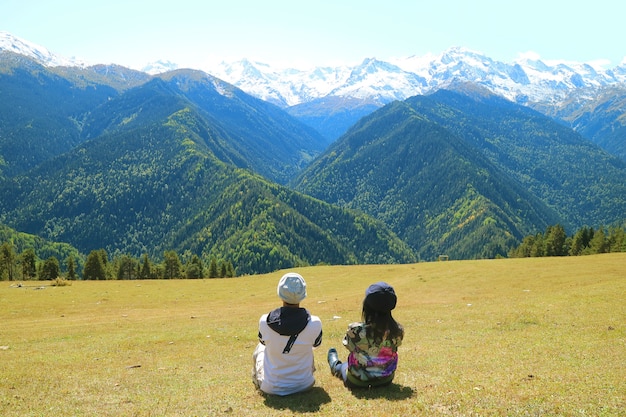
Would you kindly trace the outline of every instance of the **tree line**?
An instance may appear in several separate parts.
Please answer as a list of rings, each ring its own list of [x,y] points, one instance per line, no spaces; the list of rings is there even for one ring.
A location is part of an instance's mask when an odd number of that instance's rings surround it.
[[[539,233],[524,237],[520,245],[512,249],[507,255],[512,258],[556,256],[574,256],[618,252],[626,252],[626,228],[616,226],[606,227],[602,226],[596,229],[585,226],[576,231],[571,237],[567,235],[563,226],[558,224],[547,227],[545,233]]]
[[[0,281],[45,280],[53,280],[60,278],[71,280],[121,280],[186,278],[190,279],[211,278],[228,278],[238,276],[231,261],[211,258],[207,267],[199,255],[185,253],[183,261],[177,252],[172,250],[165,251],[160,262],[153,261],[146,253],[139,259],[126,254],[110,257],[105,249],[93,250],[87,255],[81,272],[82,260],[72,255],[61,261],[55,256],[50,256],[46,259],[40,259],[34,248],[27,248],[18,254],[12,242],[8,241],[0,244]],[[595,228],[584,226],[568,237],[563,226],[558,224],[546,227],[546,231],[524,237],[520,245],[510,250],[508,254],[509,258],[559,256],[574,256],[618,252],[626,252],[626,227],[615,226]]]
[[[230,261],[211,258],[207,266],[198,255],[184,256],[188,259],[184,263],[176,251],[165,251],[162,260],[158,262],[152,261],[146,253],[138,259],[126,254],[110,257],[105,249],[93,250],[87,255],[82,271],[79,271],[78,260],[72,255],[61,261],[55,256],[51,256],[46,259],[40,259],[33,248],[28,248],[17,255],[12,242],[4,242],[0,247],[0,280],[5,281],[40,280],[53,280],[60,278],[71,280],[125,280],[148,279],[169,279],[186,278],[190,279],[213,278],[230,278],[236,276],[235,269]]]

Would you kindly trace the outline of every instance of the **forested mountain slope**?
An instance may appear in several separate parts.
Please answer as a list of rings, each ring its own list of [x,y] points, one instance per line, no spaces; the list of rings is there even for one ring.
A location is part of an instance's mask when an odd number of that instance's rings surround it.
[[[39,236],[16,231],[6,225],[0,224],[0,243],[10,242],[14,254],[13,261],[17,261],[17,257],[27,250],[32,249],[37,257],[42,260],[46,260],[50,257],[55,257],[65,271],[67,258],[71,257],[77,268],[82,268],[83,261],[83,257],[79,251],[74,247],[66,243],[61,243],[47,240]],[[2,259],[4,264],[0,266],[0,279],[3,279],[2,274],[7,268],[6,263],[10,263],[10,260]],[[23,267],[23,259],[19,259],[20,266]],[[0,259],[4,258],[1,254]]]
[[[119,106],[106,111],[111,117],[97,128],[94,121],[85,128],[103,133],[71,150],[38,166],[24,174],[2,182],[0,186],[0,222],[18,230],[38,235],[51,240],[68,242],[83,252],[103,248],[112,253],[128,253],[138,257],[144,252],[158,258],[164,250],[191,251],[203,256],[231,260],[239,274],[265,272],[281,268],[324,262],[342,264],[354,263],[407,262],[415,259],[409,248],[381,223],[369,218],[299,194],[231,164],[236,155],[226,135],[206,118],[202,111],[182,96],[164,94],[172,87],[160,79],[119,97]]]
[[[523,237],[560,222],[570,231],[585,225],[597,226],[623,220],[626,209],[626,165],[570,129],[535,112],[470,85],[455,85],[456,92],[441,90],[429,96],[418,96],[392,103],[362,119],[326,151],[326,139],[276,106],[250,96],[233,86],[201,71],[177,70],[154,77],[116,66],[46,68],[29,59],[12,53],[0,53],[0,224],[53,241],[64,241],[84,252],[101,248],[115,254],[160,256],[166,249],[232,261],[238,273],[263,272],[285,267],[320,263],[376,263],[434,259],[442,253],[458,259],[503,255]],[[302,118],[317,117],[319,105],[343,123],[368,110],[366,101],[352,114],[341,97],[293,110]],[[292,183],[298,191],[283,187],[312,161],[316,161]],[[609,129],[600,117],[596,123],[604,138]],[[619,100],[607,100],[607,109],[619,110]],[[332,130],[333,124],[317,118],[315,122]],[[619,112],[610,113],[619,122]]]
[[[417,113],[406,102],[398,102],[389,105],[361,121],[304,172],[295,183],[297,189],[330,202],[361,210],[384,221],[417,251],[423,259],[434,259],[437,255],[446,254],[454,258],[491,257],[505,254],[512,244],[535,228],[542,228],[558,219],[555,214],[517,184],[508,180],[505,175],[478,152],[458,137]]]
[[[83,69],[59,67],[47,68],[26,57],[7,52],[0,52],[0,177],[22,173],[48,159],[70,150],[84,141],[115,129],[123,129],[133,120],[148,122],[163,117],[164,101],[146,100],[146,97],[160,88],[160,95],[169,97],[170,103],[183,98],[198,109],[225,140],[220,146],[229,149],[237,166],[249,168],[273,181],[285,183],[300,169],[325,148],[327,142],[321,135],[277,107],[248,95],[235,87],[200,71],[180,70],[162,74],[156,80],[145,74],[115,66],[96,66]],[[136,109],[135,113],[127,114],[127,109]]]
[[[270,180],[283,184],[293,177],[294,173],[300,170],[325,148],[327,142],[320,134],[277,107],[247,94],[235,87],[200,71],[178,70],[158,76],[199,109],[203,117],[208,120],[215,129],[221,129],[221,134],[226,137],[224,142],[242,157],[248,167]]]
[[[430,96],[418,96],[408,99],[407,103],[419,113],[459,136],[478,150],[503,171],[559,214],[561,222],[570,231],[586,225],[611,224],[624,218],[626,211],[626,162],[610,154],[572,130],[533,110],[513,103],[495,95],[474,91],[459,93],[441,90]]]
[[[344,133],[355,123],[361,118],[380,108],[380,104],[373,102],[374,101],[347,97],[326,97],[289,107],[284,110],[306,124],[315,128],[326,140],[328,145]]]
[[[15,54],[5,52],[0,54],[0,178],[21,173],[50,158],[70,150],[81,142],[80,124],[85,113],[104,102],[109,98],[118,95],[114,88],[104,85],[86,85],[78,86],[73,83],[29,59]]]
[[[455,258],[488,257],[506,254],[506,248],[523,236],[544,229],[546,225],[560,223],[570,227],[586,224],[606,224],[622,219],[626,210],[626,169],[622,163],[572,131],[531,110],[482,92],[463,94],[442,90],[430,96],[417,96],[400,103],[393,103],[363,119],[304,171],[293,184],[296,189],[330,202],[361,210],[383,220],[424,258],[432,259],[443,252]]]
[[[591,88],[574,91],[557,106],[539,106],[538,110],[544,112],[548,115],[563,122],[610,153],[617,156],[626,161],[626,85],[616,85],[599,88]]]

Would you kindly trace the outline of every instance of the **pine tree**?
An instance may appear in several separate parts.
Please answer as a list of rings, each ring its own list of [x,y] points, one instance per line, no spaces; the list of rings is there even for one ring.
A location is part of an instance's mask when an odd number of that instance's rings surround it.
[[[86,260],[84,269],[83,274],[83,279],[88,280],[106,280],[107,276],[105,270],[102,259],[102,255],[101,252],[94,250],[89,253]]]
[[[215,258],[211,258],[210,264],[209,267],[209,278],[217,278],[218,276],[218,269],[217,260],[216,262]]]
[[[28,280],[35,278],[37,270],[36,269],[36,256],[35,252],[33,248],[29,248],[24,250],[20,256],[20,259],[22,271],[22,279]]]
[[[165,251],[163,264],[164,270],[164,278],[169,279],[180,278],[182,275],[181,271],[182,267],[178,254],[174,251]]]
[[[41,271],[40,280],[54,280],[60,276],[60,271],[59,262],[57,258],[52,256],[45,261]]]
[[[564,256],[568,253],[565,245],[567,237],[565,230],[562,225],[556,225],[554,226],[549,226],[546,231],[545,244],[545,256]]]
[[[13,244],[9,242],[4,242],[0,247],[0,279],[4,279],[2,278],[5,277],[10,281],[14,281],[15,259],[15,255],[13,247]]]
[[[236,276],[234,268],[232,262],[228,261],[227,264],[227,277],[234,277]],[[626,244],[626,241],[625,242]]]
[[[118,268],[117,273],[117,279],[122,280],[130,280],[134,278],[133,274],[135,270],[135,263],[130,255],[123,255],[119,260]]]
[[[603,228],[599,228],[594,234],[593,237],[589,243],[589,247],[587,253],[592,254],[597,254],[606,253],[608,248],[607,240],[606,235]]]
[[[626,232],[623,228],[617,227],[613,227],[609,229],[607,238],[608,248],[608,252],[624,252],[626,249]]]
[[[69,255],[66,261],[67,271],[67,279],[72,280],[76,280],[77,276],[75,269],[75,262],[73,257]]]
[[[530,252],[530,256],[533,257],[541,257],[545,256],[546,251],[545,250],[545,243],[543,235],[539,232],[535,237],[533,245]]]
[[[186,266],[186,274],[187,278],[191,278],[195,279],[198,278],[202,278],[204,273],[201,259],[197,255],[193,255],[191,259]]]
[[[583,229],[579,229],[575,234],[572,239],[571,246],[568,253],[572,256],[576,256],[581,255],[586,247],[585,240],[585,234]]]
[[[103,279],[112,279],[113,277],[113,271],[111,271],[108,255],[105,249],[100,249],[96,251],[97,254],[100,258],[105,278]]]
[[[517,258],[530,257],[531,255],[531,251],[534,244],[535,239],[535,235],[529,235],[524,237],[521,244],[516,248],[511,250],[508,257],[519,257]]]
[[[140,271],[139,276],[140,279],[148,279],[153,277],[152,274],[152,269],[150,261],[147,254],[145,253],[144,253]]]

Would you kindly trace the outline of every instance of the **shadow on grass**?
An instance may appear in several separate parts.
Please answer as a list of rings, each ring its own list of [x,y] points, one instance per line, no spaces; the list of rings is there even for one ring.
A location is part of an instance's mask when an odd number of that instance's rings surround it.
[[[309,390],[304,392],[298,393],[283,397],[279,396],[263,394],[265,398],[265,405],[272,408],[280,410],[288,409],[293,412],[306,413],[318,412],[323,404],[329,403],[331,399],[327,392],[322,387],[314,387]]]
[[[383,398],[392,401],[401,401],[412,397],[415,391],[410,387],[400,385],[393,383],[383,387],[361,388],[354,388],[350,389],[351,392],[355,397],[363,399],[368,399]]]

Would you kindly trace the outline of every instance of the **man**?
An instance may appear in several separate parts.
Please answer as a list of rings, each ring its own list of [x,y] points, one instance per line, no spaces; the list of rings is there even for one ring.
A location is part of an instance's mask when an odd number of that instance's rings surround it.
[[[296,273],[291,272],[283,275],[278,284],[277,291],[278,296],[282,299],[283,305],[267,314],[262,315],[259,321],[259,342],[253,354],[253,381],[257,388],[265,393],[283,396],[306,390],[312,387],[315,381],[313,374],[315,370],[313,348],[319,346],[322,341],[322,324],[319,317],[311,315],[308,310],[300,307],[300,303],[306,296],[306,283],[302,276]]]

